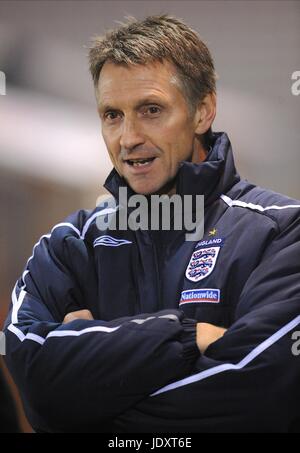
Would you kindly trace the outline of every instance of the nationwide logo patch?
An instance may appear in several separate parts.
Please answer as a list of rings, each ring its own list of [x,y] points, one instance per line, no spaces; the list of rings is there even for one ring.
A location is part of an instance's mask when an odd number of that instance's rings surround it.
[[[182,292],[181,295],[181,299],[179,305],[182,305],[192,303],[219,303],[220,301],[220,290],[218,289],[196,289],[192,290],[187,290]]]

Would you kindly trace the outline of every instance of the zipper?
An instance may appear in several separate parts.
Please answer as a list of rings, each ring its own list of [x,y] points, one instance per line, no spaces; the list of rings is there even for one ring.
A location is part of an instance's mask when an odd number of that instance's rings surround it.
[[[139,273],[138,264],[138,244],[137,235],[134,242],[133,240],[132,258],[133,256],[133,277],[135,293],[134,315],[142,313],[141,294],[140,287],[140,283],[138,277],[138,271]]]
[[[161,270],[158,262],[158,258],[156,246],[156,242],[153,237],[153,235],[150,230],[151,242],[152,240],[152,245],[154,256],[155,267],[156,273],[156,281],[158,289],[158,311],[162,310],[163,309],[162,304],[162,292],[161,281],[160,272]]]

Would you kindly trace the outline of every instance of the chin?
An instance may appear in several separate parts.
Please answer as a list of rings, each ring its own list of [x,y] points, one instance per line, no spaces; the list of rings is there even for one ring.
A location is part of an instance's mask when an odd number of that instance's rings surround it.
[[[140,184],[129,184],[132,190],[137,194],[144,195],[148,195],[155,194],[160,191],[161,186],[157,185],[153,185],[138,183]]]
[[[136,194],[143,195],[149,195],[154,194],[158,191],[157,190],[149,188],[149,189],[144,188],[140,187],[132,187],[132,188]]]

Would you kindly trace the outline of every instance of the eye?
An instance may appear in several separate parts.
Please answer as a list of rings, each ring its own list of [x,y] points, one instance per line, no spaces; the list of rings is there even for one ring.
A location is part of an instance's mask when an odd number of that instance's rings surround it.
[[[106,111],[104,115],[104,119],[110,121],[108,122],[112,122],[118,118],[119,112],[115,111]]]
[[[149,112],[152,114],[154,114],[160,112],[160,109],[156,106],[150,106],[149,108]]]
[[[161,113],[161,108],[159,106],[153,105],[147,105],[149,106],[145,106],[142,110],[143,115],[157,116]]]

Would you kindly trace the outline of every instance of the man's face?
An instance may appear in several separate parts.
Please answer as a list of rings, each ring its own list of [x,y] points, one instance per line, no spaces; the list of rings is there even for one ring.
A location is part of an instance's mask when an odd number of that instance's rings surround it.
[[[119,174],[124,177],[130,187],[138,194],[145,194],[164,193],[167,184],[171,182],[177,174],[180,162],[191,159],[193,152],[193,144],[195,137],[195,123],[190,115],[187,104],[176,78],[176,70],[172,64],[166,61],[163,63],[157,62],[145,65],[129,66],[106,62],[101,70],[97,92],[98,108],[102,126],[102,132],[112,163]]]

